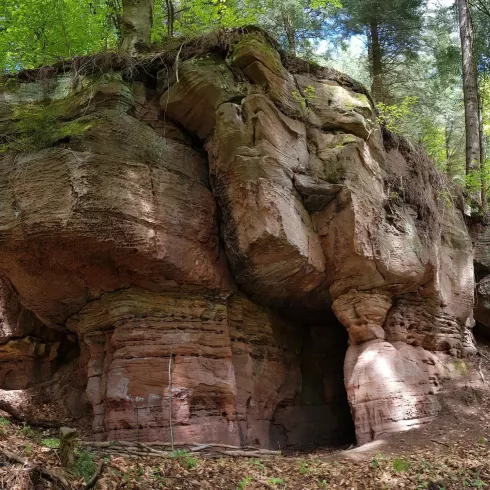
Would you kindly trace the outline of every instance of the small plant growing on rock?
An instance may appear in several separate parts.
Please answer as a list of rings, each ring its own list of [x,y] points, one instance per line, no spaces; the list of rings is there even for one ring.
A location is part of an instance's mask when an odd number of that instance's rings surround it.
[[[437,199],[444,204],[445,208],[451,208],[452,204],[452,202],[451,193],[446,189],[442,189],[444,190],[439,190],[437,194]]]
[[[4,436],[7,432],[7,428],[10,424],[9,420],[3,417],[0,417],[0,435]]]
[[[302,93],[298,91],[293,91],[292,94],[293,99],[300,104],[302,110],[308,114],[309,110],[308,103],[312,101],[315,97],[315,88],[310,85],[304,88]]]
[[[7,431],[6,426],[0,425],[0,437],[5,437],[7,435]]]
[[[417,483],[416,490],[422,490],[427,488],[427,484],[425,483],[423,478],[421,474],[417,474]]]
[[[135,480],[138,482],[141,481],[142,477],[144,474],[144,468],[138,464],[136,468]]]

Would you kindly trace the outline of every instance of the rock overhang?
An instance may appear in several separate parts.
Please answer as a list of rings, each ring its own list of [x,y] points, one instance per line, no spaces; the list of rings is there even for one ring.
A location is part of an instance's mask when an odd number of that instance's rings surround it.
[[[133,438],[142,419],[144,437],[150,440],[167,432],[171,409],[179,437],[271,444],[279,439],[286,444],[306,443],[313,434],[308,426],[284,429],[285,420],[300,415],[321,421],[325,412],[323,442],[336,439],[349,424],[332,422],[347,415],[346,391],[359,443],[383,433],[430,420],[439,411],[436,395],[445,372],[430,352],[462,354],[472,348],[468,327],[473,303],[472,248],[460,209],[439,200],[436,172],[414,147],[385,134],[377,122],[375,106],[366,90],[339,73],[287,59],[261,31],[216,34],[222,42],[185,46],[163,71],[158,65],[167,55],[140,62],[143,68],[132,81],[123,67],[115,74],[56,75],[48,85],[39,80],[3,89],[0,113],[4,120],[26,117],[19,107],[36,108],[34,121],[47,117],[52,134],[42,139],[47,148],[31,147],[38,128],[20,124],[7,141],[0,158],[0,272],[13,287],[22,304],[47,324],[77,332],[82,350],[80,358],[88,380],[87,395],[94,412],[94,429],[99,437]],[[347,346],[331,316],[332,308],[349,336],[343,394],[335,390],[342,372],[328,365],[328,338],[321,341],[314,367],[306,365],[309,338],[322,329],[332,332],[331,343],[343,354]],[[170,392],[167,370],[170,356],[175,369]],[[309,386],[315,386],[316,396],[304,398]],[[141,72],[151,70],[158,83]],[[407,385],[401,399],[397,386]],[[425,368],[430,357],[435,368]],[[314,321],[304,321],[314,311]]]

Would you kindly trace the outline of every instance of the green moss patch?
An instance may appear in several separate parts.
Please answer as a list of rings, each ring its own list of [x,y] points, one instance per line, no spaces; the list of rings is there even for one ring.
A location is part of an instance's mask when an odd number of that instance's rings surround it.
[[[255,61],[260,61],[266,66],[280,75],[285,71],[281,61],[279,54],[260,32],[254,32],[242,35],[233,47],[227,61],[231,64],[244,68]]]
[[[13,152],[22,152],[37,151],[54,145],[58,142],[64,140],[70,140],[74,138],[79,138],[93,125],[93,121],[84,118],[68,121],[62,119],[62,105],[51,103],[41,103],[39,104],[27,104],[20,106],[14,107],[11,120],[12,122],[8,132],[4,135],[4,144],[0,146],[0,153]]]

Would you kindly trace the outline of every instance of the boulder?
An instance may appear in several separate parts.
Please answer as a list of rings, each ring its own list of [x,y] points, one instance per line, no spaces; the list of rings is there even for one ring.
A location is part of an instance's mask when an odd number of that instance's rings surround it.
[[[213,45],[190,42],[179,51],[179,59],[162,67],[162,57],[148,58],[129,72],[107,74],[79,73],[72,77],[54,72],[49,81],[15,81],[1,87],[0,107],[0,277],[0,407],[30,406],[43,397],[32,389],[38,383],[70,407],[90,405],[94,437],[101,440],[169,441],[172,433],[176,441],[291,447],[324,444],[365,443],[388,432],[407,429],[431,421],[440,411],[439,397],[451,358],[475,351],[471,332],[474,283],[473,249],[460,206],[446,199],[440,176],[423,152],[379,127],[371,97],[360,85],[335,71],[284,58],[264,33],[247,29],[228,33]],[[480,227],[476,255],[479,298],[487,298],[487,230]],[[58,380],[68,372],[74,373],[74,396]],[[488,323],[485,302],[476,309],[477,320]]]

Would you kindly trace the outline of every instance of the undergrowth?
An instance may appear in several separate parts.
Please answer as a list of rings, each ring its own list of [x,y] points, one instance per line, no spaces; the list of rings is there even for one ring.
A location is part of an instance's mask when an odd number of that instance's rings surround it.
[[[52,438],[46,438],[41,440],[41,445],[48,448],[54,449],[58,449],[60,446],[60,441],[58,438],[54,438],[50,437]]]
[[[92,452],[84,450],[77,449],[75,455],[76,453],[76,458],[74,464],[73,472],[75,476],[83,478],[87,483],[91,478],[97,469],[97,465],[95,461],[95,456]]]
[[[186,466],[189,470],[193,468],[197,465],[197,460],[195,457],[191,456],[187,450],[175,450],[171,452],[171,457],[177,459],[182,465]]]

